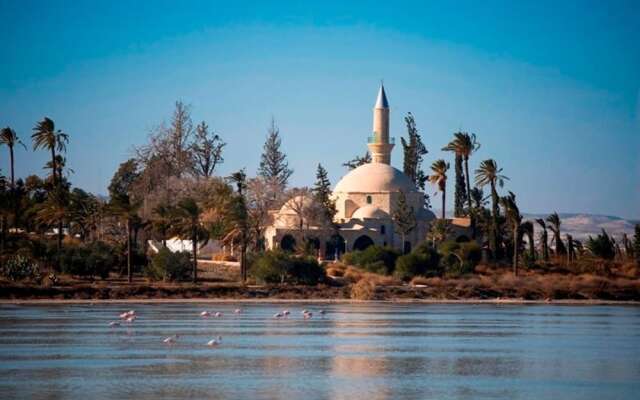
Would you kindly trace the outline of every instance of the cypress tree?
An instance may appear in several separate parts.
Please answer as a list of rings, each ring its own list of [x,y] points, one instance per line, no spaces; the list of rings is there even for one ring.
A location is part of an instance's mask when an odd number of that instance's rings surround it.
[[[423,190],[425,189],[426,176],[421,169],[422,157],[428,153],[428,151],[422,141],[416,126],[414,117],[410,111],[405,118],[406,128],[407,126],[408,141],[402,136],[401,141],[404,156],[403,167],[403,171],[414,183],[418,187]]]
[[[395,223],[396,230],[401,234],[403,254],[407,253],[406,242],[406,236],[417,226],[415,214],[413,207],[408,204],[405,193],[400,190],[398,201],[394,209],[392,217]]]
[[[322,208],[323,217],[325,218],[327,223],[331,224],[336,212],[335,202],[330,198],[332,192],[330,186],[331,186],[326,169],[320,164],[318,164],[315,185],[312,191],[317,202]]]
[[[281,140],[279,134],[279,130],[272,118],[267,138],[263,147],[263,151],[258,171],[258,175],[270,182],[277,184],[282,190],[286,187],[288,180],[294,171],[289,168],[286,156],[280,149],[281,145]]]
[[[463,159],[461,155],[457,154],[455,156],[455,190],[454,199],[455,203],[454,208],[454,213],[455,217],[463,217],[465,213],[464,209],[467,198],[465,178],[463,166]]]

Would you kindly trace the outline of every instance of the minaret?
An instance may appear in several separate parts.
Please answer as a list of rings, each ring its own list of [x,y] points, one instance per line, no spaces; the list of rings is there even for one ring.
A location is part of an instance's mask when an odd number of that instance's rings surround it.
[[[368,141],[368,147],[371,154],[373,163],[377,163],[390,164],[391,158],[391,154],[394,144],[389,136],[389,106],[383,84],[381,84],[378,94],[376,103],[373,110],[373,134]]]

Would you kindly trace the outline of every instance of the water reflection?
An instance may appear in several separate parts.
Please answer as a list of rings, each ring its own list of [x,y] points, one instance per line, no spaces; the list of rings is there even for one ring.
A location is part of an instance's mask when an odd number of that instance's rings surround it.
[[[326,306],[327,315],[306,321],[300,316],[301,305],[245,305],[243,314],[233,315],[234,305],[186,304],[128,305],[0,306],[0,398],[134,398],[141,399],[172,398],[345,399],[349,398],[384,399],[421,398],[448,399],[566,398],[631,398],[640,388],[640,309],[636,307],[606,307],[360,304]],[[107,325],[121,312],[134,306],[140,318],[132,325],[112,329]],[[201,319],[198,313],[205,308],[224,312],[224,318]],[[271,315],[286,307],[293,312],[287,320],[274,320]],[[221,347],[207,348],[206,342],[219,334],[224,338]],[[175,345],[166,346],[161,339],[173,334],[181,335]]]

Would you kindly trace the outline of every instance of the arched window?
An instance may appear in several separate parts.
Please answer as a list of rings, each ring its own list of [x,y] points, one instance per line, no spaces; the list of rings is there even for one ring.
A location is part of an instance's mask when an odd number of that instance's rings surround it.
[[[369,194],[366,198],[367,205],[368,204],[372,204],[372,198]]]
[[[385,225],[381,225],[380,229],[380,233],[384,235],[386,231],[386,229]]]

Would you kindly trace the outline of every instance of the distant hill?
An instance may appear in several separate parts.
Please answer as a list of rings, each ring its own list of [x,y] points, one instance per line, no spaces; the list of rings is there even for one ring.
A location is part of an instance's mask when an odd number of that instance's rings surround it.
[[[633,237],[635,224],[640,223],[640,221],[634,220],[629,220],[614,216],[609,216],[579,213],[559,213],[562,222],[561,229],[564,240],[564,235],[568,233],[578,240],[585,240],[589,235],[594,236],[600,233],[603,229],[618,240],[622,239],[622,234],[626,232],[630,239]],[[532,214],[524,213],[522,217],[526,220],[534,220],[538,218],[546,218],[549,214]],[[438,217],[440,213],[438,209],[433,211]],[[535,224],[536,232],[536,237],[539,225]],[[447,216],[452,216],[452,213],[447,212]]]
[[[595,236],[604,229],[609,234],[620,240],[623,233],[627,233],[630,238],[633,237],[635,226],[638,221],[624,219],[619,217],[577,213],[579,214],[569,213],[559,213],[562,222],[561,227],[562,235],[569,233],[576,239],[580,240],[584,240],[590,236]],[[538,218],[546,218],[547,214],[528,214],[524,213],[523,217],[528,220],[532,220]]]

